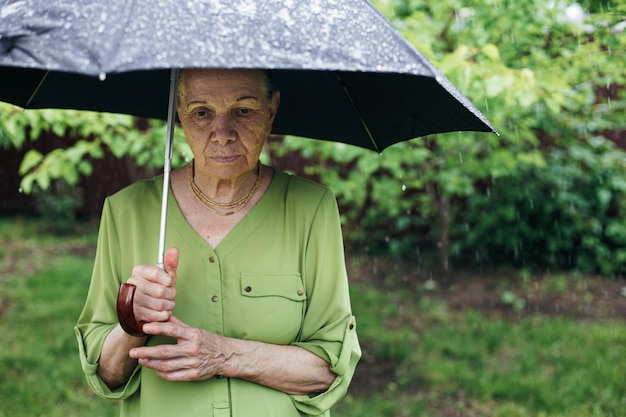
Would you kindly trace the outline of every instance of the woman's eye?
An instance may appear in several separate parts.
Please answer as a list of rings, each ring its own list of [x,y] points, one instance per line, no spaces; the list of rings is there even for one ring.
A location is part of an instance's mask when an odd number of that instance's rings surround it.
[[[195,119],[204,119],[208,117],[210,117],[211,114],[208,108],[203,106],[197,106],[199,107],[192,108],[189,112],[188,114]]]

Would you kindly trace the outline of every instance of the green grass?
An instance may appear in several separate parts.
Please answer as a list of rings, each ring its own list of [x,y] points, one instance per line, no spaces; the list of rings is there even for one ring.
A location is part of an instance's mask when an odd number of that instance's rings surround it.
[[[77,353],[77,346],[73,330],[73,325],[82,307],[82,301],[86,295],[92,261],[74,256],[60,256],[51,266],[29,277],[15,276],[1,283],[0,296],[11,305],[0,318],[0,374],[2,378],[0,384],[0,397],[2,401],[0,417],[26,416],[67,417],[74,416],[112,416],[117,414],[116,405],[97,398],[88,391],[81,371]]]
[[[89,247],[93,244],[95,235],[92,226],[83,225],[72,235],[60,237],[49,231],[54,230],[46,223],[34,220],[16,219],[1,219],[0,224],[0,239],[3,249],[0,255],[0,350],[0,417],[36,416],[55,417],[92,416],[113,416],[118,414],[117,405],[95,397],[87,388],[79,363],[73,326],[80,312],[88,288],[93,254]],[[78,246],[88,248],[82,256],[72,254]]]
[[[387,382],[365,399],[349,396],[338,408],[339,416],[444,416],[448,415],[471,416],[555,417],[626,416],[626,363],[624,359],[626,340],[626,328],[619,321],[576,321],[566,318],[531,317],[517,321],[490,318],[476,312],[450,313],[442,303],[402,289],[381,291],[364,284],[352,284],[353,307],[357,316],[361,340],[369,346],[375,364],[396,359],[395,372]]]
[[[359,281],[351,286],[353,305],[364,350],[364,358],[355,378],[355,388],[368,381],[369,389],[352,390],[334,412],[335,417],[395,416],[404,417],[484,416],[491,417],[586,417],[626,416],[626,328],[619,321],[578,321],[566,318],[530,317],[515,321],[490,318],[476,312],[461,313],[448,310],[447,305],[424,291],[417,291],[404,286],[380,288]],[[92,263],[95,230],[89,229],[60,238],[27,221],[16,225],[0,219],[0,241],[4,242],[0,258],[0,417],[42,416],[51,417],[93,416],[117,416],[118,404],[95,397],[88,389],[80,369],[73,327],[86,295]],[[20,267],[20,262],[9,262],[14,255],[37,260],[35,268]],[[75,250],[81,244],[92,249],[80,251]],[[386,367],[387,372],[376,371],[377,366]]]

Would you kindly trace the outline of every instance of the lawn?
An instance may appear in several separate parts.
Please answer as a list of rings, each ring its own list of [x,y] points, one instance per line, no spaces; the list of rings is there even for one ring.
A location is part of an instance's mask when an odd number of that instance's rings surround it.
[[[48,417],[117,416],[117,406],[96,397],[89,392],[80,369],[73,327],[81,308],[88,287],[95,237],[93,226],[83,225],[78,233],[61,237],[53,235],[54,225],[32,221],[5,219],[0,222],[0,335],[0,417],[37,416]]]
[[[350,263],[352,299],[364,355],[347,398],[335,409],[335,417],[379,416],[552,417],[626,416],[626,370],[625,357],[626,333],[622,320],[625,310],[620,281],[569,274],[536,275],[514,272],[435,277],[412,270],[410,265],[352,256]],[[73,233],[57,236],[50,224],[30,220],[0,219],[0,348],[0,417],[41,416],[117,416],[117,405],[95,397],[86,387],[79,365],[73,327],[87,290],[95,242],[95,225],[83,224]]]

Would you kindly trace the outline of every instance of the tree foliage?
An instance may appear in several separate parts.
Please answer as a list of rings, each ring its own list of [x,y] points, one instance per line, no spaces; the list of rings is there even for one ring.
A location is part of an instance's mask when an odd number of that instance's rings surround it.
[[[35,185],[44,190],[48,189],[54,180],[62,179],[70,185],[76,185],[81,175],[92,175],[92,161],[103,157],[106,152],[120,158],[129,154],[139,166],[158,167],[163,165],[166,130],[164,122],[153,120],[145,121],[145,125],[141,129],[137,119],[126,115],[69,110],[56,110],[50,109],[25,111],[11,105],[0,103],[0,148],[12,147],[20,149],[30,140],[36,140],[45,132],[51,132],[59,137],[68,139],[68,146],[56,149],[45,155],[34,149],[28,151],[21,162],[19,174],[23,176],[21,184],[23,192],[30,193]],[[173,155],[173,165],[179,165],[185,159],[190,158],[190,152],[181,132],[177,132]],[[74,142],[69,139],[80,138]]]

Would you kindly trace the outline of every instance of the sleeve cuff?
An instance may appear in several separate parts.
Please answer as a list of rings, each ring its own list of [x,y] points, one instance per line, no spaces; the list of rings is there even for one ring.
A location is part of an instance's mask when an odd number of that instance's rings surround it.
[[[322,393],[314,395],[292,395],[291,397],[299,411],[311,415],[321,415],[332,407],[342,399],[346,394],[356,368],[357,363],[361,356],[361,352],[356,331],[356,321],[353,315],[346,325],[341,350],[338,358],[330,363],[331,369],[337,376],[328,390]],[[307,348],[306,344],[297,344],[304,348]]]
[[[98,361],[89,361],[83,335],[77,325],[74,329],[78,343],[80,362],[88,384],[95,394],[103,398],[115,400],[125,399],[131,396],[138,390],[140,383],[140,373],[141,367],[138,365],[133,372],[128,382],[115,390],[111,390],[97,374]]]

